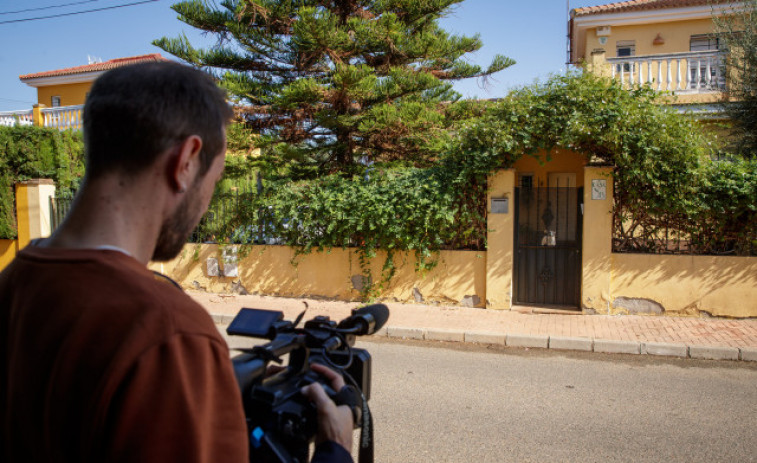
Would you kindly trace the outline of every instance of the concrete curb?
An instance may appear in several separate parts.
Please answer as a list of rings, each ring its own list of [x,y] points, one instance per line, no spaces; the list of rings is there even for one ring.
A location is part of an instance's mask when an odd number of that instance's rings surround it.
[[[426,339],[427,333],[425,329],[416,328],[396,327],[391,327],[391,326],[387,328],[387,333],[388,337],[396,338],[409,339],[422,340]]]
[[[594,343],[593,339],[589,338],[566,337],[549,336],[549,348],[559,350],[568,350],[585,351],[589,352],[593,351]]]
[[[505,345],[506,341],[506,335],[500,333],[492,332],[465,332],[464,335],[464,341],[470,343],[492,344],[499,345]]]
[[[691,358],[717,360],[739,360],[739,349],[731,347],[707,346],[689,346],[689,354]]]
[[[611,340],[580,337],[570,337],[539,335],[527,335],[515,333],[504,334],[496,332],[414,328],[414,327],[385,326],[371,336],[405,339],[433,341],[460,342],[499,345],[521,348],[539,348],[615,354],[648,355],[697,359],[757,362],[757,348],[740,348],[720,346],[710,346],[649,342]],[[234,318],[232,316],[212,314],[215,324],[226,325]]]
[[[510,334],[506,334],[506,345],[512,347],[539,348],[548,348],[549,344],[549,336],[541,335],[532,335]]]
[[[426,339],[429,340],[445,341],[458,342],[464,342],[465,333],[461,331],[455,330],[427,329]]]
[[[616,354],[641,354],[640,345],[642,343],[631,341],[607,340],[605,339],[594,339],[594,352]]]
[[[689,356],[688,346],[680,344],[661,343],[651,342],[640,343],[640,350],[642,354],[678,357],[685,358]]]
[[[742,361],[757,361],[757,348],[738,348],[718,346],[690,346],[679,344],[613,340],[578,337],[569,337],[538,335],[504,334],[496,332],[429,329],[398,327],[386,327],[373,335],[397,338],[436,341],[461,342],[500,345],[523,348],[541,348],[615,354],[650,355],[698,359]]]
[[[740,353],[739,358],[743,361],[750,361],[757,362],[757,348],[739,348]]]

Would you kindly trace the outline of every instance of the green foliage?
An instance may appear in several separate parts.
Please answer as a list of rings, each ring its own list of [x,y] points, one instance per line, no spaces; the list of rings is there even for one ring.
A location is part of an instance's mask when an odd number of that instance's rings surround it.
[[[738,142],[736,147],[743,156],[750,158],[757,158],[757,0],[744,0],[742,11],[720,18],[715,18],[718,36],[729,51],[726,62],[730,79],[728,83],[729,101],[723,107],[734,123],[734,134]]]
[[[458,108],[458,94],[452,90],[452,82],[459,79],[488,76],[513,64],[509,58],[497,55],[486,69],[467,62],[464,56],[481,48],[480,38],[451,35],[439,27],[437,21],[463,0],[384,0],[380,1],[270,0],[224,0],[217,6],[201,0],[188,0],[173,5],[181,20],[220,39],[217,45],[209,49],[195,49],[185,37],[155,40],[156,45],[185,61],[212,71],[233,97],[241,119],[260,136],[254,143],[264,151],[262,161],[269,172],[292,178],[309,178],[341,171],[348,176],[362,171],[366,163],[400,163],[411,166],[428,166],[448,145],[451,124],[468,113]]]
[[[227,140],[227,155],[254,155],[256,151],[255,146],[258,135],[243,124],[238,122],[233,122],[227,126],[226,134]]]
[[[702,179],[697,198],[700,204],[692,218],[694,224],[691,231],[695,247],[716,254],[754,255],[757,251],[757,159],[747,160],[737,157],[732,158],[707,164],[703,170]]]
[[[12,239],[16,237],[13,188],[16,182],[38,178],[48,178],[56,181],[56,197],[72,197],[84,172],[84,157],[81,133],[76,131],[61,131],[45,128],[16,126],[18,127],[0,127],[0,238]]]

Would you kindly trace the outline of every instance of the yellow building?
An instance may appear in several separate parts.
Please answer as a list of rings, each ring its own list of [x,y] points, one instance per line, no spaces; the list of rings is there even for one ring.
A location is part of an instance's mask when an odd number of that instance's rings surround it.
[[[94,80],[107,71],[119,67],[144,62],[153,62],[168,61],[162,55],[155,53],[144,55],[114,59],[74,67],[28,74],[19,76],[20,80],[28,85],[37,89],[37,103],[34,110],[25,110],[0,113],[0,125],[15,125],[19,120],[22,125],[33,125],[63,129],[81,129],[82,121],[81,111]],[[256,148],[241,152],[230,150],[228,155],[247,155],[256,156],[260,155],[260,150]]]
[[[717,36],[713,17],[726,15],[742,3],[732,0],[633,0],[581,8],[572,9],[569,26],[570,50],[570,63],[583,66],[592,71],[620,79],[628,86],[650,85],[656,90],[668,92],[676,97],[670,101],[679,104],[709,104],[721,101],[726,97],[728,77],[724,67],[725,50]]]
[[[23,75],[19,76],[20,80],[30,86],[37,88],[37,104],[49,107],[74,106],[84,104],[90,88],[95,79],[110,69],[141,62],[160,61],[167,61],[159,53],[114,59],[102,62],[97,62],[75,67]]]

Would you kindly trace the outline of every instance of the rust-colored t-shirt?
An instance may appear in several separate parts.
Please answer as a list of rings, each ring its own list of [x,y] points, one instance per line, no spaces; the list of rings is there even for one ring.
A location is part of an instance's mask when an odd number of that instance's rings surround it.
[[[137,261],[119,251],[50,249],[28,246],[0,275],[0,402],[2,406],[2,446],[0,460],[7,462],[234,462],[247,462],[248,452],[244,414],[227,347],[207,312],[168,280],[162,281]]]

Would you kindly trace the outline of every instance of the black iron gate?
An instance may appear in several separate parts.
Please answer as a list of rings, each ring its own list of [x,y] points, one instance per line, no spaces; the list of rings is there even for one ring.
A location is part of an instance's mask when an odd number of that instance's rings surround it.
[[[580,308],[582,218],[581,208],[582,198],[582,188],[553,187],[545,188],[515,188],[515,249],[513,293],[513,302],[517,304],[534,305],[557,305]]]

